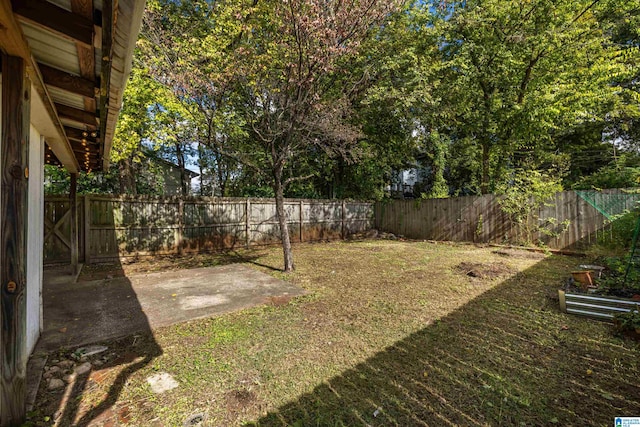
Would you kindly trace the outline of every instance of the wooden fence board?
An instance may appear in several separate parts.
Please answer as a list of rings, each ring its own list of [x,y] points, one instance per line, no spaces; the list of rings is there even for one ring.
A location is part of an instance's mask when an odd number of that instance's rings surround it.
[[[78,198],[80,257],[82,261],[137,255],[211,251],[242,246],[279,243],[279,231],[273,199],[249,199],[114,197],[88,195]],[[321,200],[286,200],[290,236],[293,242],[336,239],[373,228],[412,238],[487,243],[522,243],[524,236],[501,209],[498,196],[486,195],[444,199],[386,201],[374,204],[365,202]],[[551,236],[539,233],[531,237],[553,248],[584,247],[607,233],[606,218],[574,192],[557,193],[549,206],[543,206],[538,213],[540,224],[546,224],[556,233]],[[46,263],[70,261],[68,238],[70,232],[69,211],[71,205],[67,196],[45,198],[45,232],[44,255]],[[632,209],[640,196],[622,198],[627,209]],[[622,190],[605,190],[604,195],[620,195]],[[565,219],[570,223],[566,231],[562,231]]]
[[[513,223],[500,207],[499,197],[493,195],[475,196],[467,196],[458,198],[419,200],[397,200],[375,203],[375,224],[380,231],[392,233],[410,238],[449,241],[507,244],[521,244],[529,240],[533,243],[543,244],[551,248],[583,248],[608,232],[608,220],[589,203],[573,191],[564,191],[556,194],[554,198],[530,217],[530,237],[527,230]],[[640,198],[640,194],[630,194],[622,190],[603,190],[603,198],[610,196],[620,196],[621,207],[630,210],[635,208]],[[536,231],[538,225],[545,227],[550,233]]]
[[[231,248],[278,243],[280,239],[279,229],[274,201],[270,199],[246,199],[127,197],[114,197],[87,195],[78,199],[80,250],[81,259],[89,258],[89,262],[115,258],[121,256],[207,252]],[[289,200],[285,201],[290,237],[293,242],[337,239],[368,230],[374,227],[374,204],[366,202],[322,200]],[[45,243],[45,263],[70,262],[70,250],[65,242],[70,231],[68,216],[70,205],[69,198],[47,196],[45,202],[45,215],[49,237]]]

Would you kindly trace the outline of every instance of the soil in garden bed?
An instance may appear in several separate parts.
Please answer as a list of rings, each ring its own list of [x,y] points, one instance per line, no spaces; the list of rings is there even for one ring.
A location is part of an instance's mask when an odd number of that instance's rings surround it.
[[[569,278],[566,284],[563,288],[566,292],[594,295],[608,296],[636,300],[640,305],[640,289],[623,288],[593,288],[591,292],[583,290],[580,286],[580,284]],[[596,279],[594,284],[598,285],[598,279]]]
[[[635,289],[612,289],[607,292],[607,295],[612,296],[620,297],[624,298],[628,298],[636,300],[640,303],[640,290]]]

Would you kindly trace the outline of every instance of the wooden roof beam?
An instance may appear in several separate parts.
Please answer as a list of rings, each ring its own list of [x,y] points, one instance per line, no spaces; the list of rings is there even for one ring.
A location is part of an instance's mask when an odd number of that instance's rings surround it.
[[[99,86],[94,81],[80,77],[52,67],[40,63],[38,64],[45,84],[59,88],[69,92],[83,96],[90,99],[95,98],[96,94],[99,93]]]
[[[102,57],[101,72],[100,70],[101,81],[99,106],[100,112],[100,128],[99,126],[100,134],[105,138],[104,143],[110,143],[107,131],[109,108],[110,90],[113,53],[113,26],[108,24],[114,22],[114,7],[113,0],[103,0],[102,9]],[[104,170],[108,169],[109,163],[109,156],[110,146],[101,146],[101,153],[103,164],[102,166]]]
[[[85,156],[86,151],[74,148],[74,152],[78,158],[78,159],[82,164],[84,162]],[[93,152],[88,152],[89,154],[89,159],[92,161],[98,161],[99,157],[97,153]]]
[[[97,124],[97,118],[95,114],[82,110],[65,105],[57,103],[54,104],[60,118],[65,119],[95,127]]]
[[[101,131],[100,135],[103,142],[102,160],[104,169],[109,168],[109,154],[112,147],[117,119],[122,105],[123,95],[127,79],[130,73],[132,65],[132,59],[138,33],[141,27],[145,4],[145,0],[102,0],[103,28],[103,48],[102,53],[103,65],[105,56],[109,58],[110,67],[112,71],[109,75],[103,72],[101,75],[101,79],[107,80],[108,85],[105,89],[105,82],[101,80],[101,95],[108,98],[107,102],[101,105]],[[109,23],[113,23],[113,27],[109,28]]]
[[[16,15],[19,15],[20,19],[54,31],[67,39],[81,43],[87,46],[93,46],[94,28],[94,23],[92,19],[88,19],[72,12],[68,11],[45,0],[12,0],[13,10]]]
[[[86,46],[81,43],[76,42],[76,47],[80,69],[80,76],[90,80],[95,80],[96,73],[95,64],[95,54],[93,48]],[[71,11],[87,19],[94,19],[94,25],[96,12],[93,7],[93,0],[71,0]],[[87,98],[84,99],[84,109],[88,111],[96,111],[96,101],[95,97],[91,99]],[[94,42],[101,39],[101,30],[99,35],[96,30],[94,37]],[[102,18],[100,14],[99,19],[101,23]],[[101,42],[98,47],[101,48]],[[99,78],[97,83],[99,87]],[[99,28],[94,26],[94,29]]]
[[[96,138],[98,137],[97,131],[83,130],[65,126],[64,129],[67,136],[70,140],[81,141],[85,139],[90,143],[97,144]]]
[[[65,165],[70,172],[76,172],[79,167],[76,159],[71,156],[71,147],[66,135],[63,131],[63,127],[56,113],[53,102],[44,83],[36,63],[32,56],[23,33],[13,14],[12,6],[9,0],[0,0],[0,34],[0,45],[7,54],[23,58],[26,62],[27,68],[27,72],[38,96],[41,101],[42,107],[48,114],[53,131],[49,134],[43,135],[51,140],[56,146],[60,156],[64,159]],[[32,96],[32,103],[37,104],[36,98]]]

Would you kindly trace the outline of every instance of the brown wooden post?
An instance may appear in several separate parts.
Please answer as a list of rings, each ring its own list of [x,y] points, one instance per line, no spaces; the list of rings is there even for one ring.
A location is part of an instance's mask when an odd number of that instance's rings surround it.
[[[181,195],[179,200],[178,211],[178,226],[177,247],[177,251],[179,255],[183,255],[184,225],[184,201]]]
[[[246,242],[245,244],[246,248],[249,248],[251,241],[251,203],[249,198],[247,198],[245,208],[245,234]]]
[[[346,202],[342,199],[341,206],[341,233],[342,239],[346,239],[346,229],[345,225],[346,213]]]
[[[90,208],[91,202],[89,195],[84,195],[84,224],[83,228],[84,234],[84,261],[86,265],[90,264],[91,258],[90,238],[91,234],[91,212]]]
[[[24,61],[20,58],[2,54],[2,99],[1,103],[2,125],[0,148],[1,201],[0,206],[0,288],[0,326],[1,334],[0,357],[0,426],[20,425],[25,421],[26,409],[26,364],[27,360],[26,347],[26,277],[27,247],[26,243],[28,202],[28,153],[30,94],[31,84],[26,78]]]
[[[299,225],[300,223],[299,230],[299,239],[302,244],[303,241],[303,223],[304,217],[303,212],[304,208],[304,204],[303,200],[300,200],[299,205]]]
[[[77,181],[78,173],[70,173],[70,194],[69,196],[71,216],[70,221],[70,241],[71,245],[70,249],[71,255],[71,275],[74,276],[78,273],[78,220],[77,195]]]

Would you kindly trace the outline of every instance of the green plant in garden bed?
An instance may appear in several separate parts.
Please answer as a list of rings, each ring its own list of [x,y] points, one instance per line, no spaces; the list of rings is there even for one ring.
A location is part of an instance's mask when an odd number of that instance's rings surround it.
[[[640,305],[637,305],[636,308],[628,312],[623,313],[619,313],[614,316],[614,322],[618,330],[622,332],[628,331],[632,331],[640,335]]]
[[[630,297],[640,292],[640,266],[635,263],[630,270],[625,282],[625,274],[629,260],[629,255],[622,257],[608,257],[604,259],[602,263],[606,266],[607,270],[603,276],[597,280],[597,282],[600,293],[606,293],[619,296]]]

